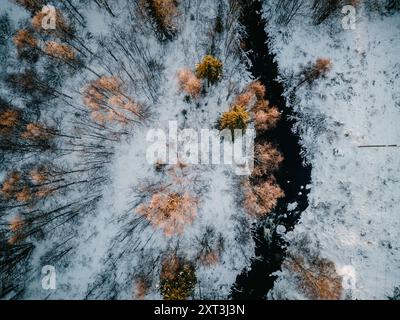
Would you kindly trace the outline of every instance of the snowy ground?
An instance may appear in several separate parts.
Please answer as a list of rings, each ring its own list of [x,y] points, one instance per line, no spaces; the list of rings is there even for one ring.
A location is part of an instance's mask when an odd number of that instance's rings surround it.
[[[302,215],[301,223],[287,237],[290,244],[289,251],[296,252],[304,245],[304,238],[308,239],[307,250],[319,251],[319,255],[334,262],[338,272],[346,281],[344,298],[361,299],[384,299],[393,293],[393,289],[400,284],[400,177],[400,147],[372,148],[358,148],[363,145],[400,145],[400,37],[400,14],[381,16],[377,13],[367,13],[363,6],[357,9],[356,30],[342,30],[341,16],[336,16],[318,26],[313,26],[306,7],[286,28],[279,27],[272,13],[277,1],[265,0],[264,6],[268,32],[270,36],[270,47],[276,55],[280,74],[288,93],[288,106],[295,110],[297,117],[297,125],[295,129],[299,134],[306,159],[312,166],[312,182],[310,186],[309,207]],[[334,66],[326,79],[319,80],[311,87],[304,85],[298,89],[294,96],[289,94],[294,83],[291,77],[299,72],[302,65],[313,62],[318,58],[330,58]],[[296,285],[293,275],[288,269],[278,273],[279,277],[271,294],[270,298],[306,298]]]

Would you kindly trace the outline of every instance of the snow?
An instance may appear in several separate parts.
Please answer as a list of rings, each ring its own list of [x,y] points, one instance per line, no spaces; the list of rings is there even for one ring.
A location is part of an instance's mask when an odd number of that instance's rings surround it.
[[[309,205],[295,229],[286,235],[290,244],[289,252],[298,252],[306,237],[308,241],[307,248],[319,252],[319,255],[334,262],[337,270],[350,285],[343,285],[345,292],[344,299],[386,299],[400,283],[400,206],[399,195],[400,147],[370,148],[358,148],[363,145],[400,145],[400,37],[400,13],[382,16],[367,13],[364,7],[357,8],[356,30],[342,30],[341,25],[341,16],[336,16],[318,26],[313,26],[308,15],[299,15],[285,28],[279,27],[270,12],[277,2],[265,0],[264,5],[265,13],[268,23],[266,29],[270,36],[270,49],[275,53],[281,79],[286,87],[288,106],[295,111],[297,123],[294,129],[300,136],[306,161],[312,165],[312,182],[310,186]],[[320,79],[311,87],[304,85],[292,97],[289,93],[293,83],[290,76],[298,73],[303,65],[321,58],[331,58],[333,67],[326,79]],[[281,271],[269,298],[303,299],[307,297],[296,285],[296,281],[290,271],[285,268]]]
[[[287,209],[289,212],[293,211],[297,208],[298,204],[299,203],[295,202],[293,203],[289,203],[287,207]]]
[[[2,12],[6,12],[12,17],[14,21],[16,21],[30,17],[29,16],[29,12],[28,12],[21,7],[14,3],[8,0],[0,0],[0,7],[2,11]]]

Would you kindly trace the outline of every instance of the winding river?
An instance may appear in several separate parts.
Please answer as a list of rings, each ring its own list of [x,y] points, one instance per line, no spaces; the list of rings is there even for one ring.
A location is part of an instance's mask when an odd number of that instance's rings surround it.
[[[286,102],[283,95],[284,89],[283,85],[276,80],[278,73],[278,67],[268,47],[268,35],[265,30],[265,21],[262,17],[262,3],[257,0],[252,1],[240,0],[243,7],[241,21],[248,34],[244,40],[252,65],[250,69],[254,77],[259,79],[267,88],[267,99],[282,112],[282,118],[278,125],[275,129],[257,137],[258,142],[267,141],[272,142],[277,145],[285,159],[280,170],[276,175],[277,181],[285,193],[285,198],[281,199],[275,211],[266,218],[254,225],[253,232],[253,237],[256,243],[255,257],[252,262],[251,268],[238,276],[235,284],[232,289],[231,299],[263,299],[273,287],[276,278],[272,274],[280,269],[285,256],[285,242],[277,230],[277,226],[284,226],[287,232],[292,230],[298,222],[302,213],[308,206],[308,191],[306,187],[311,179],[311,167],[303,165],[303,160],[300,154],[301,150],[298,136],[292,132],[294,121],[290,119],[293,111],[286,106]],[[288,204],[297,202],[297,208],[290,213],[287,208]]]

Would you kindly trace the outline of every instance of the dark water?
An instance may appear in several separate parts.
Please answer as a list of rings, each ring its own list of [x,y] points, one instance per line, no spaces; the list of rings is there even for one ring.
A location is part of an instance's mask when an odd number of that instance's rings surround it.
[[[267,42],[268,36],[265,31],[265,22],[262,18],[262,4],[256,0],[239,0],[243,7],[241,22],[245,27],[248,35],[245,40],[246,50],[251,50],[249,57],[253,64],[250,70],[255,78],[259,78],[266,87],[267,91],[267,97],[271,105],[277,106],[282,112],[282,119],[276,129],[268,132],[257,138],[259,142],[266,141],[275,142],[285,159],[280,170],[276,175],[277,181],[285,193],[285,198],[280,201],[276,210],[265,219],[254,226],[253,235],[256,245],[255,255],[257,259],[252,260],[251,270],[238,276],[235,284],[232,289],[231,298],[236,299],[262,299],[273,286],[275,279],[271,274],[279,270],[285,255],[285,249],[281,247],[286,244],[275,231],[277,225],[283,225],[288,231],[293,229],[299,220],[302,212],[307,208],[308,204],[307,196],[309,192],[304,188],[311,180],[311,168],[302,164],[303,160],[300,154],[301,149],[298,136],[292,133],[293,121],[287,118],[293,113],[286,105],[283,95],[284,89],[282,85],[275,80],[278,75],[277,64],[273,62],[274,57],[269,51]],[[297,201],[298,205],[295,211],[285,217],[287,210],[287,204]],[[270,237],[266,236],[264,232],[265,227],[270,230]]]

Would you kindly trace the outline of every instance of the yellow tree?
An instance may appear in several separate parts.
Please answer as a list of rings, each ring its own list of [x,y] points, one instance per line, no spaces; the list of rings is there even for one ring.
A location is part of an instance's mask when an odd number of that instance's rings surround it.
[[[244,107],[251,112],[251,117],[254,123],[254,125],[257,131],[265,131],[271,129],[275,127],[279,120],[281,115],[278,109],[274,106],[270,106],[268,100],[265,100],[266,88],[260,81],[256,81],[249,84],[239,96],[237,96],[234,102],[234,105],[240,105]]]
[[[221,78],[223,69],[223,64],[221,61],[214,57],[210,55],[206,55],[200,63],[196,65],[196,76],[201,79],[207,79],[208,86],[215,83],[216,82]]]
[[[250,116],[248,112],[244,106],[239,105],[235,105],[228,111],[223,113],[220,119],[220,125],[221,129],[228,129],[232,130],[239,129],[245,130],[247,127],[250,120]]]
[[[160,276],[160,292],[165,300],[186,300],[193,293],[197,280],[195,269],[191,263],[184,260],[180,258],[175,255],[168,258],[164,258],[162,264],[162,268]]]

